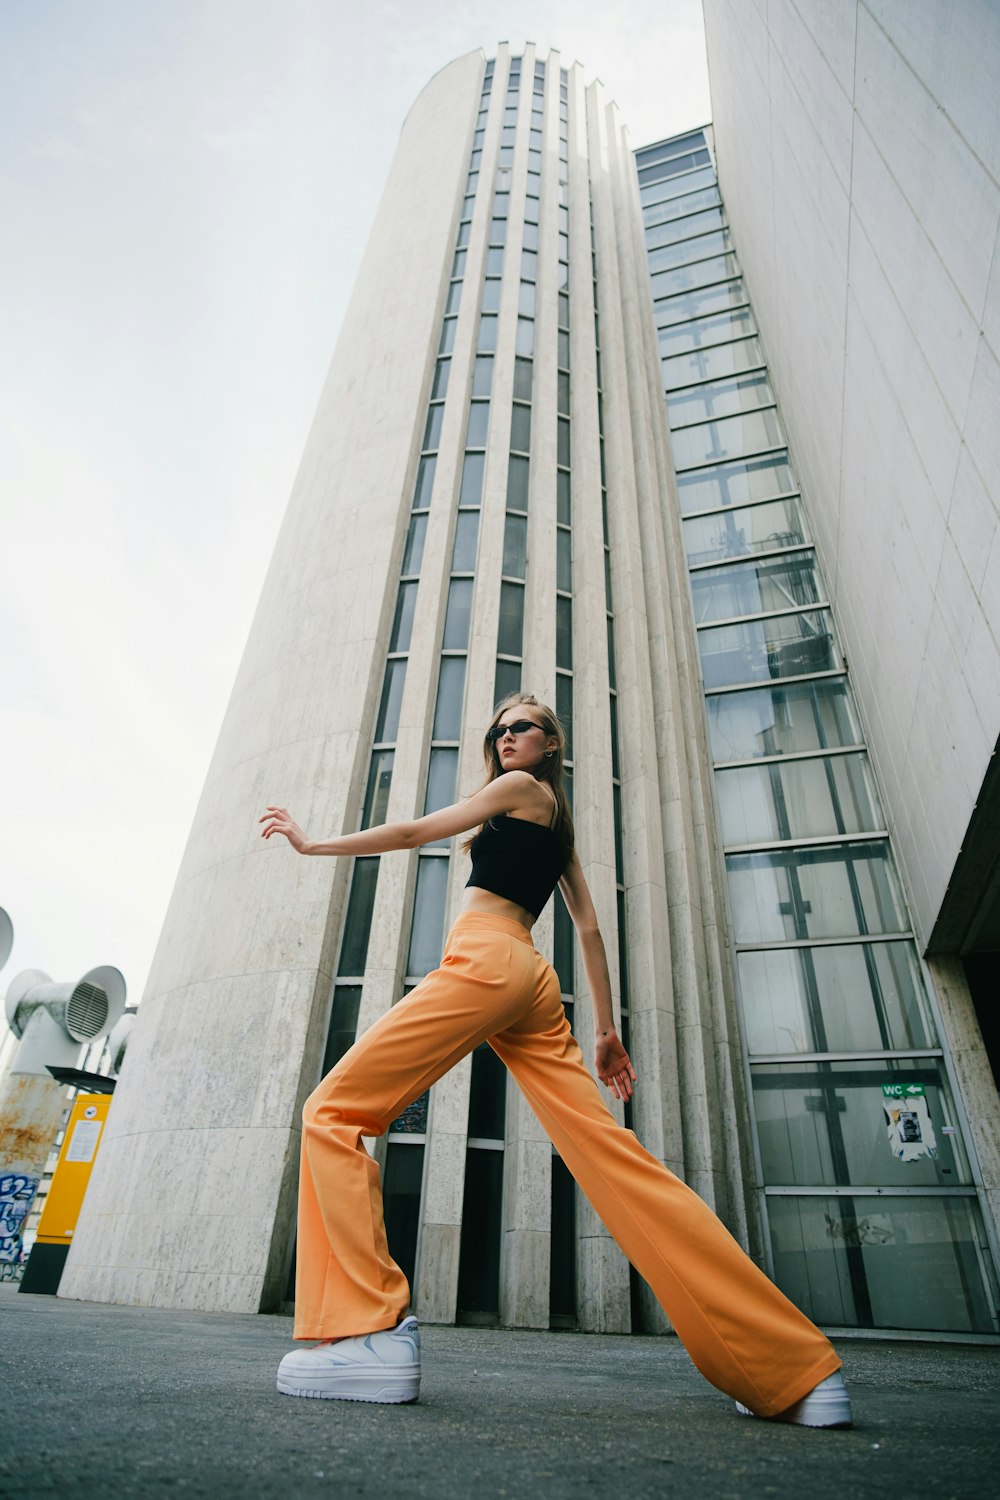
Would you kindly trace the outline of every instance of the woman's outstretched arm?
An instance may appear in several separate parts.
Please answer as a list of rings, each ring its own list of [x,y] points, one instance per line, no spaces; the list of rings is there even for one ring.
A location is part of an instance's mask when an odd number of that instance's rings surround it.
[[[614,1026],[610,980],[605,948],[592,898],[575,851],[560,881],[560,889],[577,932],[593,1004],[595,1028],[595,1064],[598,1078],[622,1101],[631,1098],[636,1077],[635,1070]]]
[[[547,810],[551,807],[551,797],[529,772],[512,770],[499,777],[468,799],[415,820],[381,825],[360,832],[324,840],[311,840],[283,807],[269,806],[259,822],[265,825],[260,836],[268,840],[274,834],[282,834],[297,852],[306,855],[369,855],[416,847],[465,832],[502,813],[530,813],[542,806]]]

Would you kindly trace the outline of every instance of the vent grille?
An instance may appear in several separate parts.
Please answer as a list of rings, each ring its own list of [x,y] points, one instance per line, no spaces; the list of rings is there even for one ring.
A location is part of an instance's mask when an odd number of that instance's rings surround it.
[[[92,1041],[106,1025],[109,1012],[109,1004],[105,989],[85,980],[76,985],[68,1002],[65,1019],[66,1028],[74,1038],[80,1041]]]

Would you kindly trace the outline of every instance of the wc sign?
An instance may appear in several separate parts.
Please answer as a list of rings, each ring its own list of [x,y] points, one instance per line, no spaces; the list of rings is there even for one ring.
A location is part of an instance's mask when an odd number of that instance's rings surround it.
[[[925,1086],[921,1083],[888,1082],[882,1084],[882,1096],[887,1099],[905,1099],[925,1096]]]

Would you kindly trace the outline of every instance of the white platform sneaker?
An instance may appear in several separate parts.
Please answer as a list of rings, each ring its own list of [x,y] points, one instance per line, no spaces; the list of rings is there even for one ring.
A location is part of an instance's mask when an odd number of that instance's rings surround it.
[[[822,1381],[800,1401],[771,1420],[814,1427],[835,1428],[844,1428],[852,1426],[852,1416],[850,1402],[841,1371],[837,1371]],[[750,1417],[758,1415],[740,1403],[736,1403],[738,1413]]]
[[[418,1400],[420,1383],[420,1340],[417,1319],[411,1316],[392,1329],[347,1338],[314,1348],[292,1351],[281,1360],[277,1377],[277,1388],[280,1393],[296,1396],[390,1404],[410,1403]]]

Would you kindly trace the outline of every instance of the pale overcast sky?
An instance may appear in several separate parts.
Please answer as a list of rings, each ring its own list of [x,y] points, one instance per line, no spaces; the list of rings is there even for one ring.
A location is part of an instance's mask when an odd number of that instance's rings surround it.
[[[15,946],[0,985],[28,966],[68,980],[97,963],[116,963],[138,1001],[301,450],[404,116],[430,75],[454,57],[501,39],[560,49],[564,63],[579,59],[620,104],[635,147],[710,119],[700,0],[542,0],[538,3],[275,0],[2,0],[0,10],[0,626],[3,634],[0,751],[5,818],[0,854],[0,903],[14,920]]]

